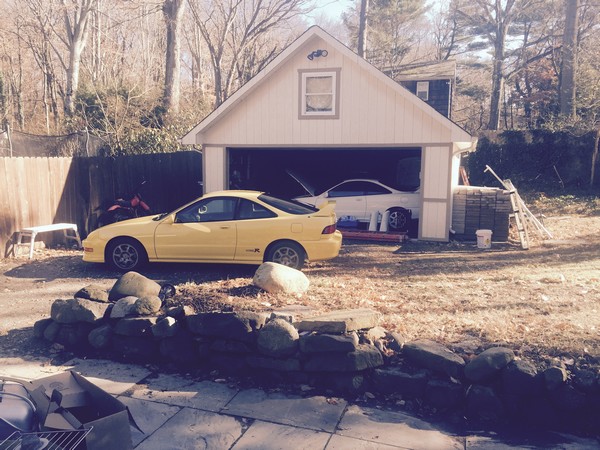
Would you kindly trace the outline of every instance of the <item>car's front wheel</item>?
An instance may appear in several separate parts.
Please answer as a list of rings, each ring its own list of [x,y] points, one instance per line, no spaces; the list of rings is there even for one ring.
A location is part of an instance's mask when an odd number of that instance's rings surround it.
[[[397,208],[391,208],[390,211],[388,222],[389,229],[395,231],[408,231],[409,226],[411,218],[411,213],[407,210],[403,208],[395,207]]]
[[[148,259],[146,252],[142,245],[139,242],[129,238],[122,238],[111,242],[107,248],[106,257],[106,262],[114,268],[120,271],[133,271],[138,269],[146,263]]]
[[[304,249],[296,243],[289,241],[283,241],[276,243],[270,247],[266,255],[265,261],[275,262],[298,270],[304,266],[306,255]]]

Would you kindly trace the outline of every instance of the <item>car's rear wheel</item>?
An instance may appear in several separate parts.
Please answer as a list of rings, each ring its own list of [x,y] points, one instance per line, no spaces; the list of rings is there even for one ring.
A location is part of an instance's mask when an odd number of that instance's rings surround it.
[[[268,250],[265,260],[268,261],[278,263],[299,270],[304,266],[306,255],[304,249],[296,243],[289,241],[282,241],[274,244]]]
[[[391,208],[388,221],[388,229],[395,231],[407,231],[410,223],[411,217],[411,213],[405,209],[396,207],[397,208]]]
[[[112,267],[120,271],[132,271],[137,270],[145,264],[147,263],[148,259],[146,252],[142,245],[136,240],[128,238],[122,238],[111,242],[107,248],[106,257],[106,262]]]

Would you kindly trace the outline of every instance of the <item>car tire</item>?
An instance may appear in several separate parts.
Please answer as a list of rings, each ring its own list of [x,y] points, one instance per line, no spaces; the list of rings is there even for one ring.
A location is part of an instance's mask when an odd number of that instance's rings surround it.
[[[297,243],[289,241],[282,241],[274,244],[268,249],[265,259],[265,261],[274,262],[289,267],[300,270],[304,265],[306,257],[306,254],[303,248]]]
[[[397,207],[389,209],[388,229],[394,231],[408,231],[409,226],[411,221],[411,214],[407,209]]]
[[[112,241],[108,246],[105,257],[105,261],[116,270],[125,272],[138,270],[142,266],[147,263],[148,259],[147,254],[143,246],[136,240],[128,238],[123,238]]]

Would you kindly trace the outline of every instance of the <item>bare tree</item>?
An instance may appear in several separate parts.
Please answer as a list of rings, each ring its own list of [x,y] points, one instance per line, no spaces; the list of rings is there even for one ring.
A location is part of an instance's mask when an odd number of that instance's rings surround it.
[[[579,0],[565,0],[565,25],[562,49],[562,56],[560,80],[560,114],[566,117],[575,118],[576,114],[576,103],[575,99],[576,91],[576,81],[575,77],[577,68],[577,47],[579,8]]]
[[[75,110],[75,100],[79,85],[80,68],[81,64],[82,54],[86,44],[90,26],[89,26],[92,13],[97,0],[62,0],[64,23],[66,34],[66,38],[64,42],[68,49],[69,53],[68,63],[66,73],[66,82],[65,101],[64,108],[67,115],[72,116]]]
[[[360,14],[359,18],[358,37],[358,55],[365,59],[366,56],[367,34],[367,18],[368,14],[369,0],[361,0]]]
[[[165,82],[163,100],[163,105],[168,113],[179,113],[180,95],[181,47],[180,29],[182,25],[182,21],[186,0],[165,0],[163,6],[163,10],[166,26],[166,52],[165,75]]]
[[[235,86],[241,84],[242,80],[237,79],[238,70],[240,66],[250,67],[244,63],[244,57],[254,53],[246,50],[256,45],[262,39],[273,39],[271,48],[263,59],[272,58],[281,44],[272,38],[271,32],[278,30],[280,35],[285,35],[285,25],[303,13],[303,7],[307,4],[307,0],[225,0],[218,2],[205,2],[201,0],[189,0],[190,8],[195,23],[203,37],[209,53],[213,72],[215,107],[219,105],[228,98]],[[255,63],[253,67],[261,67]]]

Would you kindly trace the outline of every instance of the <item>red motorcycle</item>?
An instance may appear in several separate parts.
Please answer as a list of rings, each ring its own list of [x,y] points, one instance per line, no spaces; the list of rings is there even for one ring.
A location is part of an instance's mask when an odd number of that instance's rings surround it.
[[[99,207],[95,209],[96,212],[101,211],[97,221],[97,228],[113,223],[138,217],[146,216],[152,214],[149,205],[144,201],[140,192],[141,188],[147,183],[144,180],[131,194],[122,196],[114,200],[103,202]]]

